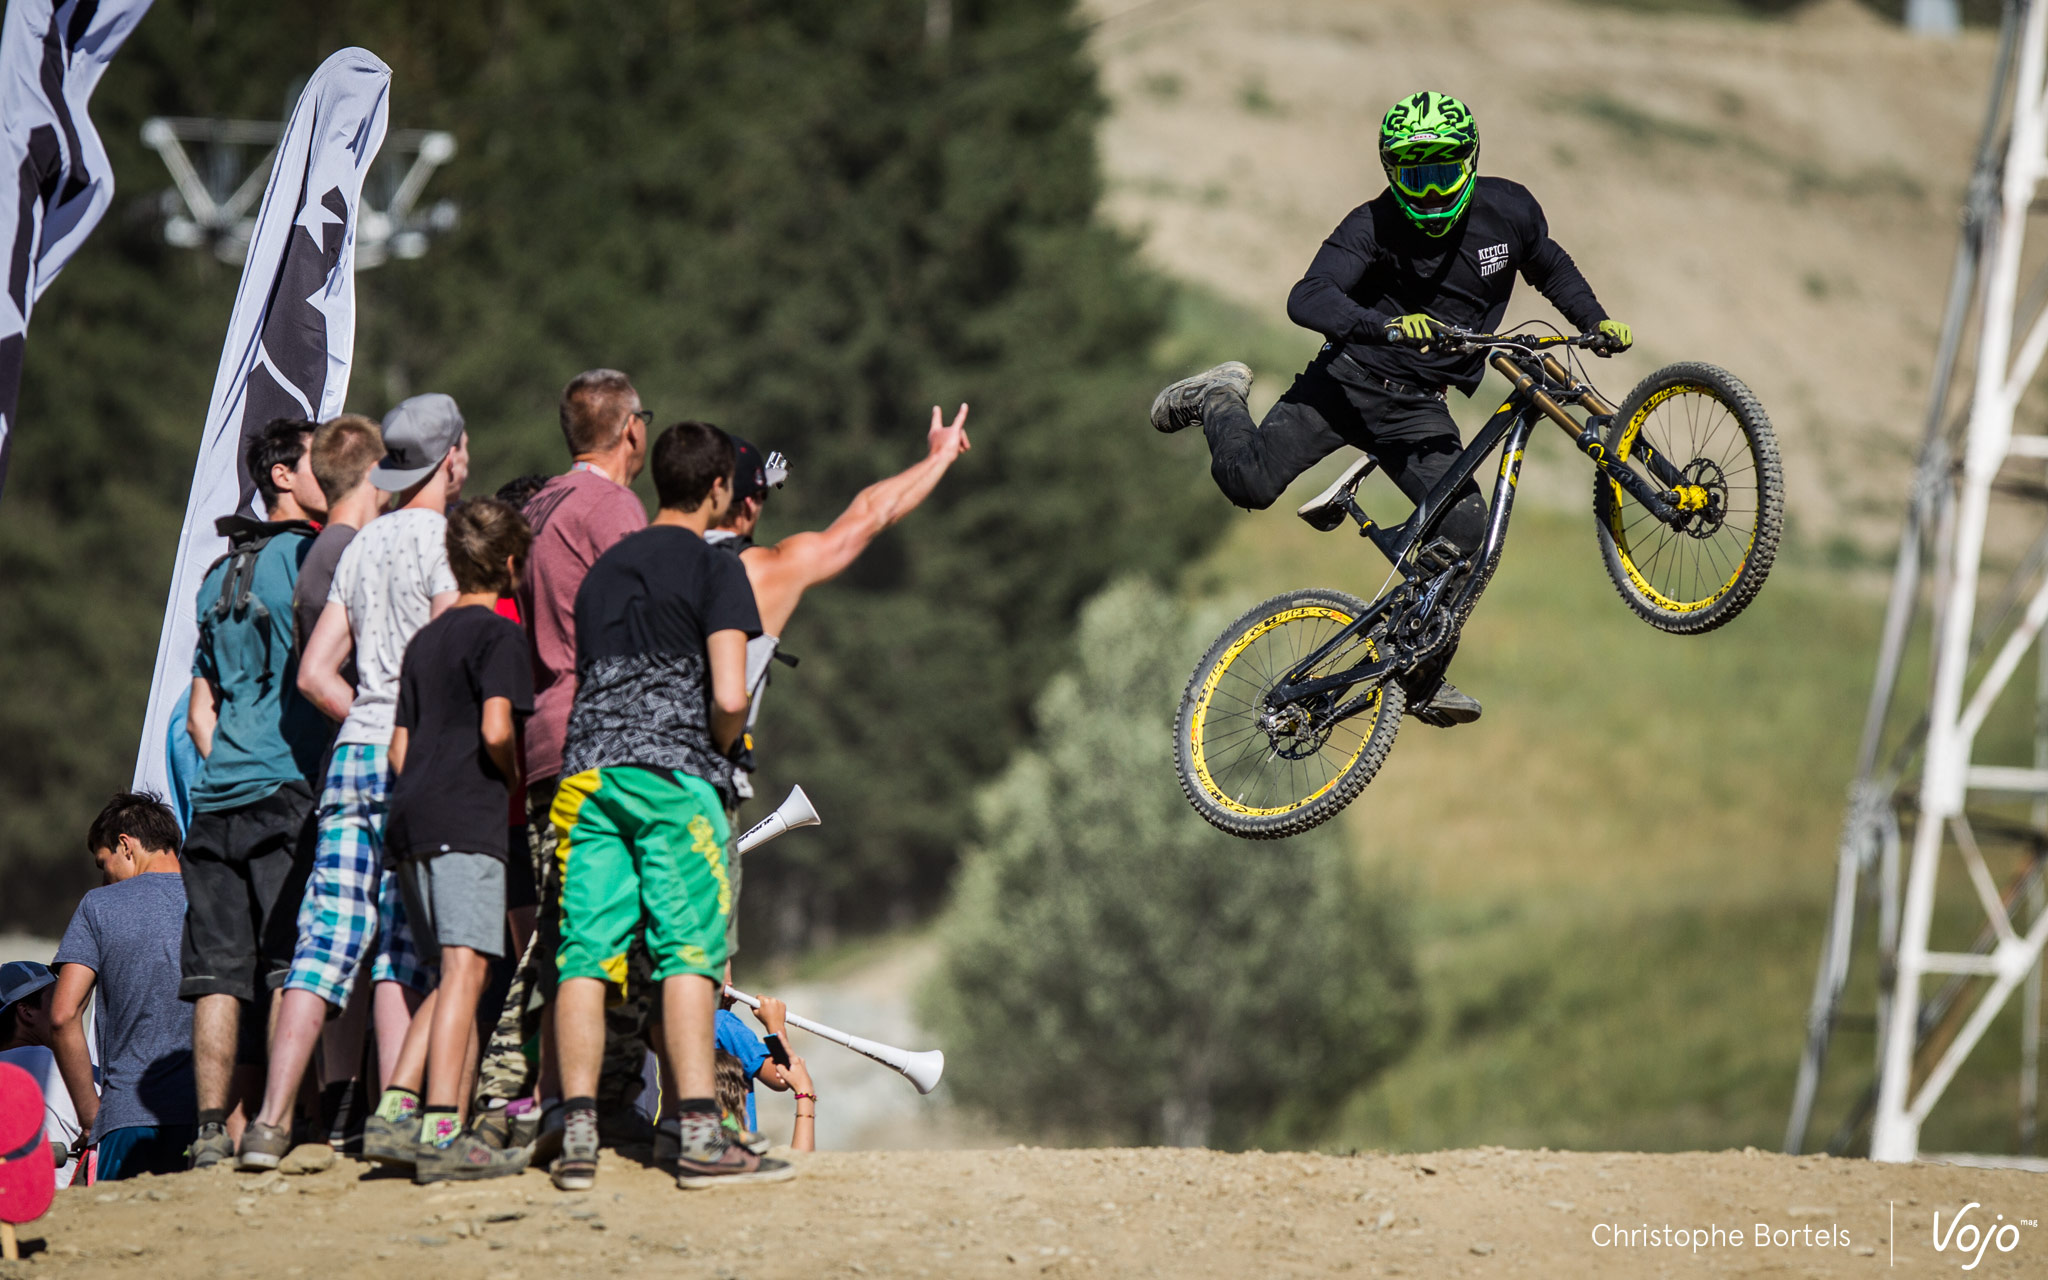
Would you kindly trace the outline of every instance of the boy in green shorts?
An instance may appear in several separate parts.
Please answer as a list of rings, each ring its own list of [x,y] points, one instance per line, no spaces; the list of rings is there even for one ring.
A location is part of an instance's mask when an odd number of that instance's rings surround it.
[[[761,630],[750,585],[737,558],[710,549],[701,534],[730,504],[735,454],[729,436],[707,423],[683,422],[664,431],[652,449],[652,470],[661,509],[649,528],[624,538],[594,562],[575,598],[577,683],[552,813],[562,888],[554,1035],[565,1101],[562,1153],[551,1169],[556,1186],[575,1191],[593,1185],[599,1155],[595,1096],[604,1045],[604,1005],[624,994],[629,945],[642,924],[661,995],[662,1033],[678,1087],[682,1134],[679,1186],[788,1179],[791,1166],[747,1151],[723,1129],[715,1097],[714,1020],[733,896],[725,856],[733,768],[728,753],[744,727],[746,642]]]

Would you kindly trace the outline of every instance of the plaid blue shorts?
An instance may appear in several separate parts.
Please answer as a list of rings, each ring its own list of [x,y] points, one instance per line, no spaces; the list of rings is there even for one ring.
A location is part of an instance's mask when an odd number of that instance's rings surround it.
[[[382,866],[382,841],[387,809],[387,747],[369,744],[342,744],[333,749],[318,810],[318,842],[313,866],[297,919],[298,938],[285,987],[313,992],[334,1006],[345,1004],[373,939],[378,943],[372,967],[373,981],[396,981],[419,992],[432,988],[434,975],[419,957],[408,929],[395,873]]]

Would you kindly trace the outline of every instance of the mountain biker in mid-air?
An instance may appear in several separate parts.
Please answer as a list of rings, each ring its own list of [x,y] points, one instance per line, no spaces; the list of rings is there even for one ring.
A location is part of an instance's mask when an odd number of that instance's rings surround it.
[[[1151,405],[1151,423],[1164,433],[1201,423],[1212,453],[1212,476],[1233,504],[1265,510],[1298,475],[1347,443],[1371,455],[1407,497],[1418,503],[1451,467],[1461,448],[1459,431],[1445,404],[1448,387],[1472,395],[1484,373],[1483,354],[1419,350],[1440,323],[1489,334],[1501,323],[1518,272],[1584,333],[1599,332],[1616,352],[1632,345],[1630,327],[1609,318],[1570,256],[1550,236],[1542,209],[1525,187],[1504,178],[1477,176],[1478,130],[1464,102],[1427,90],[1393,104],[1380,124],[1379,153],[1389,188],[1348,214],[1323,244],[1287,302],[1291,321],[1325,335],[1326,345],[1257,425],[1246,402],[1253,374],[1245,364],[1231,361],[1166,387]],[[1481,715],[1480,704],[1443,678],[1456,640],[1417,674],[1407,702],[1408,713],[1437,728],[1471,722]],[[1420,560],[1436,570],[1474,554],[1483,543],[1488,505],[1468,479]],[[1310,521],[1339,497],[1334,487],[1301,509]]]

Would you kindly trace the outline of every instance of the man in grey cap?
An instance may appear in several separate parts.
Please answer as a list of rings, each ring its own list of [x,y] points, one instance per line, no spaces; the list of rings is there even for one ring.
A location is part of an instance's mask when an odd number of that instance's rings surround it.
[[[301,659],[297,685],[304,696],[340,726],[324,780],[315,860],[298,919],[298,940],[273,1029],[263,1109],[243,1133],[239,1156],[244,1169],[274,1169],[291,1147],[291,1110],[324,1021],[343,1007],[375,942],[373,1012],[383,1079],[391,1078],[413,1008],[432,980],[410,942],[395,879],[382,860],[388,746],[392,735],[401,663],[415,632],[452,604],[458,593],[445,551],[445,507],[459,496],[469,468],[463,416],[450,396],[429,393],[407,399],[389,412],[381,424],[386,457],[371,473],[372,484],[389,495],[390,513],[371,522],[349,544],[336,567],[328,598]],[[354,657],[356,684],[342,677],[343,665]]]
[[[70,1151],[83,1131],[54,1055],[51,1005],[56,977],[47,965],[32,961],[12,961],[0,966],[0,1062],[26,1070],[42,1090],[45,1106],[44,1137]],[[59,1189],[69,1185],[79,1164],[67,1158],[56,1169],[56,1184]]]

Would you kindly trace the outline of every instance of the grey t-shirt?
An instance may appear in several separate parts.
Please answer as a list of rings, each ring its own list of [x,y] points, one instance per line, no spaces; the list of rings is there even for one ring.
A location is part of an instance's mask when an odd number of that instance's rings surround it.
[[[197,1122],[191,1048],[192,1008],[179,999],[181,937],[187,902],[181,874],[151,872],[89,891],[75,912],[54,958],[53,967],[78,962],[97,972],[99,1057],[104,1079],[92,1141],[125,1127],[187,1125]]]
[[[355,526],[333,523],[324,526],[314,540],[301,563],[293,598],[293,608],[297,632],[297,646],[302,653],[309,640],[327,601],[336,567],[343,552],[358,532]],[[354,684],[353,656],[344,669],[344,678]]]

